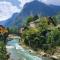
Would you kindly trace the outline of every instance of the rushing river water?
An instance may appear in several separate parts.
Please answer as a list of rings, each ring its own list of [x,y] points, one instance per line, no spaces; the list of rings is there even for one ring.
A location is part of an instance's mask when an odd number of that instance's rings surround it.
[[[7,51],[10,55],[10,59],[8,60],[49,60],[51,59],[39,57],[35,56],[32,54],[31,54],[26,50],[19,45],[19,39],[17,38],[18,39],[13,39],[10,41],[8,41],[6,46],[7,50]]]

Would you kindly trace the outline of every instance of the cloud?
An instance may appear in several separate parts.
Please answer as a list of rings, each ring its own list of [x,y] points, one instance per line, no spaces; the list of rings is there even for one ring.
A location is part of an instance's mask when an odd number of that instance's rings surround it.
[[[38,0],[47,4],[59,5],[60,7],[60,0]]]
[[[0,0],[0,2],[9,2],[13,5],[18,7],[19,9],[20,7],[20,1],[18,0]]]
[[[49,0],[38,0],[42,2],[47,2]]]
[[[0,1],[5,2],[9,2],[18,7],[18,8],[23,7],[25,3],[33,1],[34,0],[0,0]]]
[[[9,2],[0,2],[0,21],[3,20],[5,20],[9,18],[13,15],[13,13],[19,12],[21,10],[19,9],[15,6],[13,5]]]
[[[14,13],[19,12],[21,11],[24,5],[28,2],[34,1],[32,0],[0,0],[0,21],[6,20],[11,17]]]
[[[60,0],[49,0],[48,3],[48,4],[59,5],[60,5]]]
[[[45,3],[49,0],[42,0],[42,2],[46,2]]]

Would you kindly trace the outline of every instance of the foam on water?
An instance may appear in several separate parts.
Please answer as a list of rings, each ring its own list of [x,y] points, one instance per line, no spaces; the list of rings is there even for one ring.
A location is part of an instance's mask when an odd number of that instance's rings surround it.
[[[7,49],[11,49],[15,47],[13,46],[6,46]]]

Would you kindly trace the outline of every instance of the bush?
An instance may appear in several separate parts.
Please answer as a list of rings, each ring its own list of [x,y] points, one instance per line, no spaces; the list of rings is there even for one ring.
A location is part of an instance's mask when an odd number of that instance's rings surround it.
[[[6,54],[7,54],[5,45],[1,40],[0,42],[0,60],[8,60],[8,58]]]

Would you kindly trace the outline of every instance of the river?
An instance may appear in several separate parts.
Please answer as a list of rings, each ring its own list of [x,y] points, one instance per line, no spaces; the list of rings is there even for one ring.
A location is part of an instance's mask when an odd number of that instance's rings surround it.
[[[19,45],[19,41],[18,37],[16,38],[14,38],[8,41],[6,46],[7,50],[7,51],[10,55],[10,56],[9,60],[51,60],[51,59],[39,57],[29,53],[28,51],[21,46]]]

